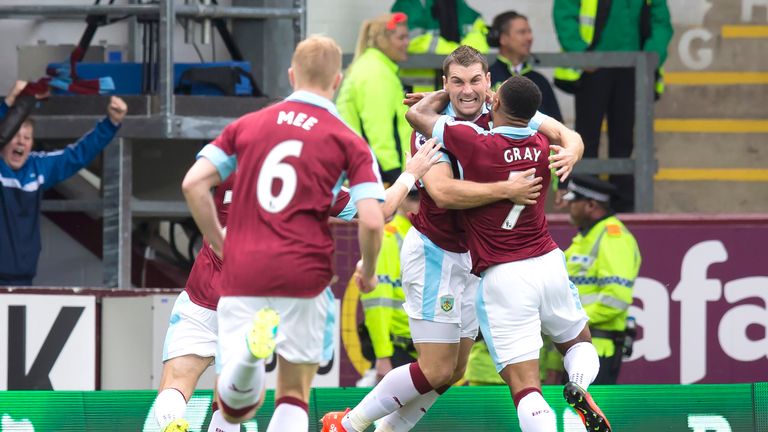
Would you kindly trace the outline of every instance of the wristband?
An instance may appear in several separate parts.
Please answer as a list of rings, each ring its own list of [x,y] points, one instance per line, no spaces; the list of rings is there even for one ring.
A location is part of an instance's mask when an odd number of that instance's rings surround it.
[[[407,172],[403,172],[397,179],[395,183],[399,183],[406,187],[406,191],[410,191],[416,182],[416,177],[412,174]]]

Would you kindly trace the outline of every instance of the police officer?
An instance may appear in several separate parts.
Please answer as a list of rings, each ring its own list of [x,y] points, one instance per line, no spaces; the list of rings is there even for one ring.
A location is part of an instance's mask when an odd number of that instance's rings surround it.
[[[641,256],[636,240],[626,227],[615,215],[609,202],[616,191],[613,185],[591,176],[573,176],[567,187],[568,192],[563,198],[568,204],[572,224],[580,230],[565,253],[568,274],[573,284],[578,288],[582,304],[588,316],[592,339],[600,360],[600,371],[593,384],[616,384],[622,360],[628,309],[633,301],[632,291],[641,263]]]

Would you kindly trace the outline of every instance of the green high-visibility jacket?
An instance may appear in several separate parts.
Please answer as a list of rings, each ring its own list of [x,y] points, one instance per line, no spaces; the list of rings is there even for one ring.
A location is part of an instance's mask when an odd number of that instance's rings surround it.
[[[575,236],[570,246],[565,252],[568,274],[572,283],[578,288],[582,304],[589,319],[589,327],[606,331],[624,331],[629,308],[633,300],[632,290],[641,265],[641,256],[636,240],[620,220],[614,216],[608,216],[598,222],[585,233],[580,233]],[[613,340],[605,338],[593,337],[593,343],[600,357],[610,357],[616,352]]]
[[[408,52],[414,54],[438,54],[445,55],[449,54],[461,45],[468,45],[483,53],[487,53],[489,49],[486,37],[488,29],[480,14],[469,6],[462,0],[457,0],[456,3],[460,41],[458,42],[448,40],[440,36],[440,27],[439,22],[431,13],[435,0],[397,0],[392,6],[391,11],[405,13],[408,17],[409,32],[410,40]],[[436,75],[434,69],[408,69],[410,70],[401,70],[401,76],[406,83],[413,86],[413,91],[433,91]],[[436,64],[435,69],[440,69],[442,65]]]
[[[600,38],[592,48],[593,51],[652,51],[658,53],[660,69],[667,57],[667,47],[673,35],[673,29],[666,0],[613,0],[608,3],[604,0],[555,0],[553,11],[554,22],[559,42],[565,52],[586,52],[593,41],[596,31],[600,29]],[[581,71],[557,68],[555,72],[555,78],[563,80],[577,80]],[[641,35],[641,17],[644,6],[648,7],[649,17],[648,35]],[[598,10],[606,7],[610,7],[601,29],[595,27],[598,16]],[[659,93],[663,92],[663,83],[659,81],[655,90]]]
[[[412,130],[405,119],[407,106],[403,105],[404,92],[397,72],[399,67],[381,51],[371,46],[351,64],[347,71],[336,100],[337,107],[342,118],[369,143],[383,172],[404,169],[406,154],[410,151],[409,142]]]
[[[397,214],[392,221],[385,226],[381,249],[377,264],[376,272],[378,279],[378,286],[369,293],[361,294],[361,300],[364,310],[365,324],[368,329],[376,358],[386,358],[393,356],[394,348],[392,338],[410,339],[408,317],[402,305],[405,301],[405,295],[401,285],[400,252],[403,240],[407,232],[411,227],[411,223],[407,217]]]

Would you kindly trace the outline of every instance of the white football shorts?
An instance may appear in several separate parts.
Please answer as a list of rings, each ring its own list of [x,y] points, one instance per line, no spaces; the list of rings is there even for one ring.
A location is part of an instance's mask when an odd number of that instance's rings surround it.
[[[564,253],[558,248],[546,254],[538,257],[492,266],[483,274],[476,296],[476,306],[480,327],[498,372],[508,365],[538,358],[543,342],[541,338],[542,332],[550,336],[555,343],[562,343],[575,339],[589,320],[580,302],[578,290],[570,281],[566,271]]]
[[[186,291],[181,291],[174,304],[169,321],[169,325],[164,342],[162,359],[164,362],[170,359],[186,355],[195,355],[203,357],[214,357],[217,349],[217,332],[218,324],[216,311],[197,305],[191,301]]]
[[[231,296],[221,297],[218,304],[218,311],[220,335],[219,352],[216,359],[218,365],[223,365],[246,345],[246,334],[251,328],[255,313],[265,307],[270,307],[279,314],[280,320],[278,327],[277,345],[275,352],[291,363],[300,364],[322,363],[331,359],[334,351],[335,305],[333,293],[329,287],[314,298]]]
[[[443,250],[416,229],[411,228],[404,239],[401,254],[402,285],[406,298],[404,308],[410,318],[427,321],[458,324],[461,337],[475,338],[478,330],[478,323],[474,307],[475,293],[480,279],[471,274],[471,261],[469,253],[457,253]],[[422,340],[424,335],[413,334],[414,340]]]

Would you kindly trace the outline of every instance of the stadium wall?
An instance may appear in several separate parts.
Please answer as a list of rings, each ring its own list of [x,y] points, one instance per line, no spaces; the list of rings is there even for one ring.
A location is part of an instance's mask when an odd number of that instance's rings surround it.
[[[628,215],[623,218],[637,237],[643,256],[643,263],[635,289],[635,301],[629,312],[638,319],[639,333],[632,358],[626,360],[620,380],[624,384],[748,383],[768,380],[768,270],[765,266],[764,244],[768,244],[768,216],[712,216]],[[176,290],[109,290],[72,288],[32,289],[0,289],[0,390],[38,389],[42,390],[155,389],[159,379],[162,344]],[[370,365],[361,356],[356,330],[361,314],[356,287],[348,282],[359,256],[355,224],[333,224],[336,247],[336,269],[340,280],[333,286],[340,308],[340,340],[334,360],[324,365],[315,385],[324,387],[351,386]],[[552,215],[550,229],[559,245],[565,248],[575,233],[563,215]],[[204,389],[212,384],[212,372],[202,382]]]

